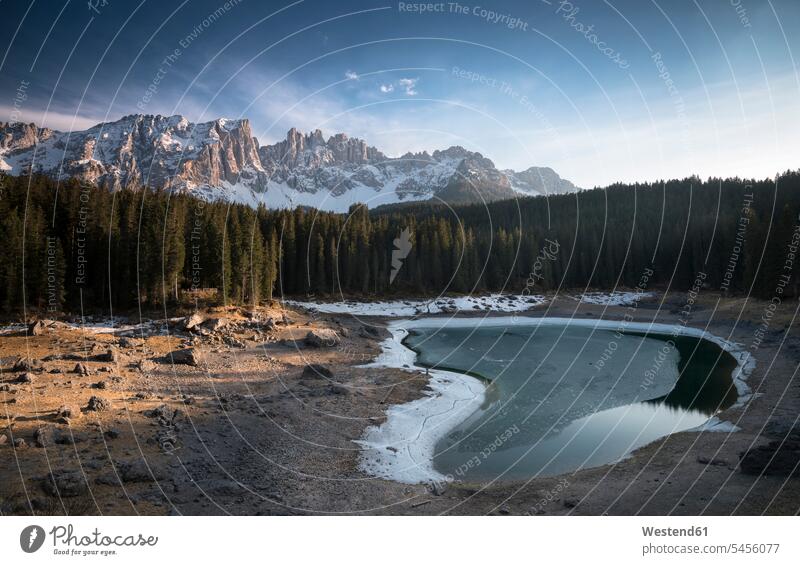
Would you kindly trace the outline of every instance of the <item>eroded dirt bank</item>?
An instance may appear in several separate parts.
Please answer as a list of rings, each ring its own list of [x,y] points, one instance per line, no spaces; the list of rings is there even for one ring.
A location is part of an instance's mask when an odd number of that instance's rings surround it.
[[[277,309],[257,310],[221,309],[193,318],[111,331],[57,324],[7,329],[0,337],[0,503],[3,514],[307,514],[311,513],[450,514],[796,514],[800,508],[800,479],[797,475],[800,393],[795,371],[800,361],[800,333],[791,328],[795,305],[786,305],[773,316],[762,336],[760,325],[766,303],[708,296],[696,303],[689,324],[748,347],[758,362],[747,382],[757,395],[747,404],[718,415],[742,428],[736,433],[684,432],[650,444],[620,463],[528,483],[481,485],[453,484],[445,489],[374,479],[359,472],[357,444],[366,427],[382,423],[387,406],[423,396],[428,381],[424,374],[360,367],[379,353],[386,320]],[[686,295],[650,298],[634,310],[619,306],[587,305],[563,298],[535,308],[527,314],[619,320],[628,313],[636,321],[678,323]],[[751,452],[741,465],[741,453]]]

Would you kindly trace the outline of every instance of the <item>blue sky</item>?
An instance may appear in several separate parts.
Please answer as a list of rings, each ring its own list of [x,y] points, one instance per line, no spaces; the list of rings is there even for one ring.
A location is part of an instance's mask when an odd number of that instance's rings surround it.
[[[282,139],[289,127],[360,136],[390,155],[459,144],[487,155],[500,167],[522,169],[532,165],[549,166],[583,187],[690,175],[767,177],[796,166],[800,148],[800,81],[798,77],[800,2],[793,0],[546,0],[433,3],[422,14],[416,3],[301,0],[296,2],[148,1],[83,0],[22,1],[0,0],[6,31],[0,50],[0,119],[32,121],[62,130],[83,128],[132,113],[183,114],[193,121],[248,117],[261,144]]]

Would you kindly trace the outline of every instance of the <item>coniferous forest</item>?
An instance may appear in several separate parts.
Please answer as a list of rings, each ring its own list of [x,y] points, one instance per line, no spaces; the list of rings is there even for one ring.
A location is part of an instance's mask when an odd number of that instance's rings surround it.
[[[704,285],[737,294],[771,297],[781,276],[783,297],[796,295],[797,280],[794,267],[800,209],[800,172],[789,172],[775,180],[753,181],[691,178],[652,184],[616,185],[573,194],[452,207],[417,202],[372,211],[356,204],[346,215],[308,209],[272,210],[198,200],[188,195],[144,190],[111,192],[72,180],[60,183],[46,177],[2,177],[0,189],[0,305],[7,315],[34,310],[76,312],[97,309],[118,311],[191,303],[201,293],[220,304],[254,304],[277,297],[414,296],[495,291],[535,293],[560,289],[635,287],[649,269],[648,288],[690,289],[699,273],[705,273]],[[406,227],[410,236],[410,250],[390,283],[395,240]]]

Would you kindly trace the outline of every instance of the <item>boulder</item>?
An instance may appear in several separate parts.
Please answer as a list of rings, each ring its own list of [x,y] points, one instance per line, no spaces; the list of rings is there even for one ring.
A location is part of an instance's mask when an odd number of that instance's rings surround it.
[[[83,376],[85,376],[89,375],[89,371],[87,367],[81,363],[77,363],[73,369],[73,373]]]
[[[338,345],[341,343],[341,339],[335,330],[328,329],[314,329],[307,333],[304,339],[305,344],[312,347],[333,347]]]
[[[42,426],[35,431],[34,436],[34,444],[38,447],[43,448],[52,447],[57,441],[57,430],[52,426]]]
[[[141,340],[136,338],[126,337],[121,337],[119,340],[119,346],[122,348],[135,348],[141,345]]]
[[[173,363],[194,366],[198,366],[203,365],[206,361],[206,357],[205,353],[195,348],[187,348],[174,351],[167,356],[167,359],[172,361]]]
[[[54,497],[75,497],[88,494],[88,487],[81,472],[76,470],[65,470],[54,470],[48,475],[43,480],[42,486],[45,492]]]
[[[205,321],[205,317],[199,313],[195,313],[185,319],[183,325],[183,329],[187,331],[193,331],[199,328],[200,325]]]
[[[56,421],[61,424],[69,426],[72,420],[81,417],[81,411],[73,407],[61,406],[56,412]]]
[[[155,418],[163,422],[171,422],[175,416],[177,411],[173,410],[165,404],[163,404],[154,409],[144,411],[144,415],[151,418]]]
[[[12,368],[12,372],[26,372],[35,371],[41,368],[42,366],[40,361],[26,357],[20,357],[15,363]]]
[[[111,408],[110,402],[104,398],[96,396],[92,396],[89,400],[86,409],[88,411],[96,411],[94,412],[106,411]]]
[[[34,377],[32,373],[27,372],[22,374],[16,379],[16,382],[21,383],[31,383],[34,381]]]
[[[133,483],[152,482],[157,481],[163,478],[163,473],[157,468],[153,466],[148,467],[145,461],[137,459],[132,461],[119,461],[115,463],[118,475],[123,483]]]
[[[102,362],[117,363],[119,362],[119,353],[116,348],[111,347],[107,351],[96,356],[97,360]]]
[[[446,481],[442,480],[431,480],[428,486],[430,492],[435,496],[440,496],[444,495],[447,491],[449,485]],[[398,449],[393,448],[395,452]]]
[[[72,419],[80,416],[80,411],[74,407],[65,405],[62,405],[57,409],[56,414],[59,417],[68,418]]]
[[[223,342],[231,347],[234,347],[242,349],[246,349],[246,344],[240,340],[232,337],[226,336],[223,340]]]
[[[202,326],[209,331],[214,332],[220,331],[231,324],[230,320],[226,318],[222,317],[217,317],[215,318],[210,318],[203,322]]]
[[[88,440],[88,436],[86,434],[78,432],[73,432],[72,430],[68,430],[63,433],[55,433],[55,443],[62,445],[72,445],[84,442]]]

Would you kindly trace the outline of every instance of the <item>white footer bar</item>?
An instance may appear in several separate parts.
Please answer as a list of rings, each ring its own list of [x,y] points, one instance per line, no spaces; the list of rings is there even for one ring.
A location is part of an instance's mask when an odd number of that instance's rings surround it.
[[[200,563],[244,563],[245,558],[260,563],[322,563],[326,565],[364,563],[449,563],[486,565],[490,563],[578,563],[577,559],[605,563],[717,563],[726,558],[727,563],[800,563],[799,518],[767,517],[485,517],[147,517],[36,517],[0,517],[0,560],[4,563],[37,563],[59,559],[64,563],[165,563],[169,559],[201,559]]]

